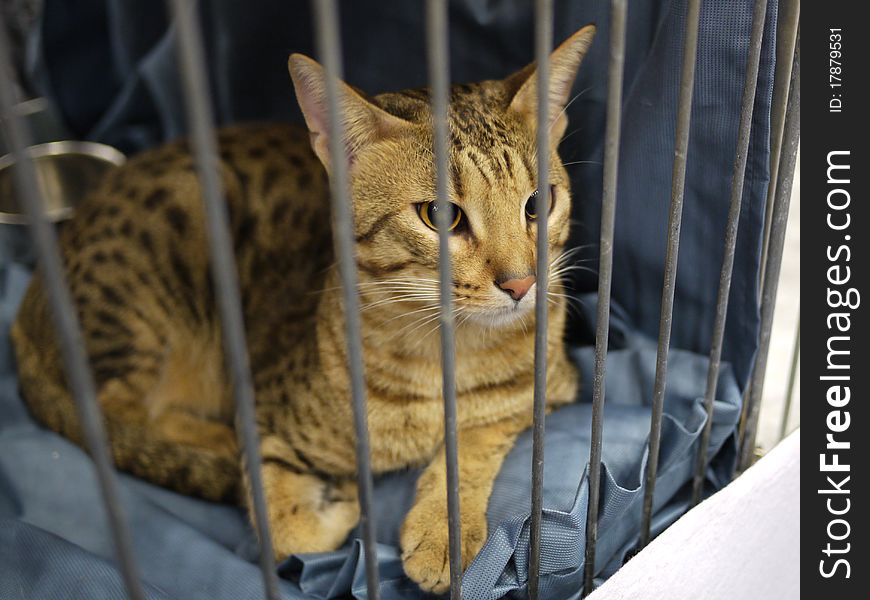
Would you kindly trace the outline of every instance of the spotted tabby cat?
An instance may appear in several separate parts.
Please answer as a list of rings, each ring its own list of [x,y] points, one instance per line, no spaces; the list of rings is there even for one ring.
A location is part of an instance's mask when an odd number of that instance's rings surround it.
[[[180,141],[141,154],[113,172],[61,233],[62,247],[117,467],[180,492],[223,501],[246,499],[233,422],[233,406],[223,361],[198,183],[187,143]],[[293,54],[288,65],[309,131],[281,125],[234,126],[219,132],[221,174],[230,212],[254,379],[265,487],[276,555],[323,551],[338,547],[358,521],[354,442],[339,282],[332,254],[327,176],[330,170],[324,72],[311,58]],[[453,86],[450,97],[450,190],[458,394],[463,566],[467,566],[486,540],[486,506],[498,469],[518,434],[530,425],[533,382],[536,223],[549,218],[550,254],[554,257],[549,308],[548,401],[551,408],[574,399],[579,379],[563,348],[564,297],[557,292],[570,216],[569,180],[555,149],[566,128],[565,107],[577,69],[595,33],[592,25],[577,32],[552,53],[550,96],[550,190],[536,190],[536,78],[534,64],[503,80]],[[428,91],[413,90],[368,97],[343,84],[341,94],[351,172],[373,466],[377,473],[409,467],[425,467],[400,537],[405,572],[428,591],[443,592],[448,584],[446,497],[438,323],[437,236],[433,224],[434,174]],[[36,418],[80,444],[82,436],[64,376],[42,284],[34,278],[13,330],[22,390]],[[537,193],[549,195],[549,215],[535,213]]]

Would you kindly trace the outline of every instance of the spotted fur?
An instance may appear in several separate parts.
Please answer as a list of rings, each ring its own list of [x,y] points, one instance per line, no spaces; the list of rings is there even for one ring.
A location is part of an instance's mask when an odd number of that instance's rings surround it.
[[[69,282],[79,313],[116,464],[120,468],[181,492],[221,501],[248,499],[234,429],[230,381],[224,368],[214,285],[210,275],[200,188],[186,141],[144,152],[113,172],[62,229],[61,241]],[[315,61],[294,54],[289,67],[309,130],[268,124],[230,127],[219,132],[220,172],[230,214],[252,370],[265,485],[275,552],[279,555],[336,549],[358,521],[354,441],[340,285],[332,251],[328,182],[330,166],[324,74]],[[435,198],[428,90],[412,90],[369,97],[341,83],[346,148],[349,152],[373,468],[378,473],[409,467],[424,467],[414,504],[400,533],[405,569],[425,590],[444,591],[449,580],[437,285],[437,235],[420,220],[417,204]],[[533,389],[534,289],[517,302],[498,287],[501,281],[534,275],[537,223],[523,212],[536,186],[535,118],[536,80],[533,65],[504,80],[452,86],[450,110],[450,197],[463,210],[466,226],[450,238],[456,329],[463,565],[468,564],[486,540],[486,509],[493,481],[517,434],[530,425]],[[551,407],[573,400],[579,380],[561,345],[566,305],[558,290],[570,213],[569,181],[555,149],[565,129],[564,109],[575,73],[595,31],[589,26],[571,37],[551,57],[550,101],[552,209],[549,218],[550,254],[556,261],[549,290],[548,402]],[[28,291],[13,330],[22,391],[35,417],[80,444],[83,438],[66,384],[42,284],[37,276]]]

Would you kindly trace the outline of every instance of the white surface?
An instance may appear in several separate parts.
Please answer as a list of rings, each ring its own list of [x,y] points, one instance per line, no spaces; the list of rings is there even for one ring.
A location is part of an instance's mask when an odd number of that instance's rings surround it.
[[[731,484],[689,512],[664,532],[590,596],[589,600],[756,600],[792,600],[800,597],[799,549],[800,531],[799,466],[800,432],[798,429]]]
[[[792,193],[780,281],[778,289],[767,369],[756,444],[766,451],[778,443],[787,387],[800,303],[800,156],[799,152]],[[791,431],[800,425],[800,390],[799,369],[787,431]]]

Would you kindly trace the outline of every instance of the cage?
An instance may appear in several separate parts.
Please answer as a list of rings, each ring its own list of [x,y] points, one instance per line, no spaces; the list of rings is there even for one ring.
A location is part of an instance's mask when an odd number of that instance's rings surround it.
[[[283,63],[290,51],[314,49],[328,73],[374,91],[430,84],[439,201],[446,202],[448,81],[500,77],[535,58],[544,84],[552,46],[586,22],[598,22],[600,32],[580,75],[568,117],[580,127],[561,146],[574,186],[577,265],[594,264],[596,273],[579,271],[571,286],[579,307],[565,336],[585,381],[578,403],[546,415],[546,351],[535,354],[534,428],[518,441],[496,482],[488,513],[491,535],[463,575],[459,555],[458,455],[451,294],[440,294],[452,598],[567,598],[589,593],[673,521],[752,463],[799,135],[798,4],[758,0],[724,4],[694,0],[671,2],[505,3],[428,1],[424,3],[277,3],[255,8],[224,2],[170,1],[165,13],[152,3],[86,2],[76,7],[46,0],[25,79],[55,100],[75,135],[111,144],[129,153],[189,133],[203,189],[216,294],[253,496],[254,536],[235,509],[199,503],[113,473],[89,368],[52,227],[45,219],[33,161],[27,158],[32,135],[16,106],[8,40],[0,40],[3,125],[15,165],[16,196],[25,209],[62,343],[67,376],[80,410],[91,459],[32,425],[15,396],[12,371],[3,373],[8,457],[34,456],[28,481],[14,479],[0,545],[5,581],[45,598],[73,591],[78,597],[336,597],[407,598],[422,594],[403,574],[395,532],[413,494],[414,473],[372,477],[366,419],[366,396],[345,160],[338,159],[331,181],[335,240],[343,284],[359,468],[361,526],[339,552],[293,557],[276,566],[269,543],[245,335],[223,193],[216,171],[215,125],[254,118],[298,119]],[[6,328],[30,271],[17,258],[3,271],[2,324]],[[445,228],[440,225],[442,291],[451,280]],[[546,347],[544,295],[536,307],[536,347]],[[537,277],[545,281],[548,265],[545,242],[538,249]],[[330,96],[331,124],[340,123],[335,89]],[[547,128],[539,128],[538,148],[549,146]],[[540,186],[547,176],[544,162],[536,166]],[[11,478],[15,463],[4,463],[0,474]],[[340,143],[331,148],[333,158],[345,153]]]

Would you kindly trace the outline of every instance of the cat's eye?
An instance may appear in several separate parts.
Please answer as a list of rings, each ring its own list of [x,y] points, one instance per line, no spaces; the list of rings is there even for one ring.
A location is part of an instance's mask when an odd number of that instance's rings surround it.
[[[537,202],[539,191],[535,190],[527,200],[525,207],[525,215],[529,221],[533,221],[537,219]],[[554,191],[553,186],[551,186],[549,192],[547,201],[548,213],[552,210]]]
[[[437,231],[437,221],[439,208],[436,201],[428,201],[417,205],[418,214],[423,222],[430,228]],[[458,227],[462,222],[464,217],[462,209],[454,203],[447,203],[448,217],[448,231],[452,231]]]

